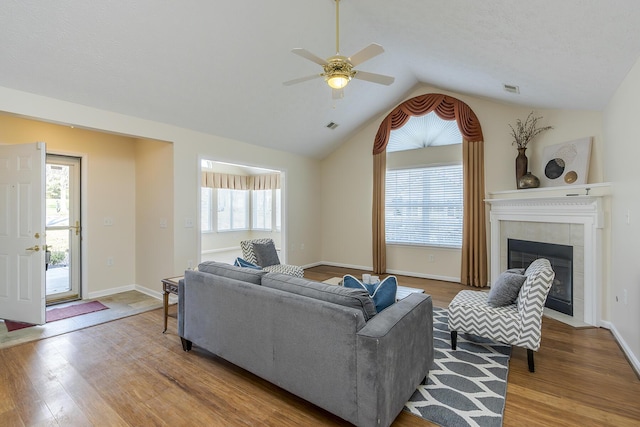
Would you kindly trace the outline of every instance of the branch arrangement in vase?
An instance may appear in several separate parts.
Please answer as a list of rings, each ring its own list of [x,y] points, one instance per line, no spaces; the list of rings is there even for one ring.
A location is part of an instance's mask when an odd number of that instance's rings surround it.
[[[523,123],[520,119],[517,119],[515,129],[510,123],[509,125],[513,139],[512,145],[516,145],[518,149],[526,148],[533,138],[542,132],[554,128],[551,126],[537,127],[538,120],[543,118],[542,116],[536,117],[532,111]]]

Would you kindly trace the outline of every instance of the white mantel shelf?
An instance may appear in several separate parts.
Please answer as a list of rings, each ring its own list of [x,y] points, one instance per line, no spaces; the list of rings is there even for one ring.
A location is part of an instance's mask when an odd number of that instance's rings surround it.
[[[537,188],[489,192],[486,201],[500,200],[505,199],[532,199],[543,198],[564,197],[589,196],[606,196],[610,195],[611,183],[594,183],[592,184],[586,184],[567,186]]]
[[[501,246],[500,225],[500,221],[577,224],[584,225],[584,268],[585,303],[584,312],[584,322],[591,325],[598,325],[601,321],[602,257],[602,247],[601,236],[604,225],[603,198],[610,194],[610,184],[604,183],[565,187],[560,187],[507,191],[490,193],[485,202],[490,205],[491,237],[491,281],[495,281],[500,273],[500,252]]]

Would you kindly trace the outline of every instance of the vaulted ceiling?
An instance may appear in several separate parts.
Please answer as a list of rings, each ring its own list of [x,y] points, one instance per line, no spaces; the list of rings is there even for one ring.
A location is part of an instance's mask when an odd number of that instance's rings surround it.
[[[335,4],[333,0],[184,0],[110,0],[95,2],[76,0],[3,0],[0,4],[0,86],[170,124],[251,143],[321,158],[373,117],[398,104],[417,84],[426,84],[461,93],[539,108],[602,110],[623,78],[640,56],[640,0],[397,0],[340,0],[340,53],[349,56],[373,42],[381,44],[386,52],[360,65],[357,69],[394,76],[396,81],[388,87],[354,79],[344,90],[344,99],[334,100],[322,78],[284,87],[282,82],[322,71],[318,65],[290,53],[292,48],[303,47],[324,59],[335,54]],[[504,84],[519,86],[520,94],[504,91]],[[330,121],[339,124],[333,131],[325,127]]]

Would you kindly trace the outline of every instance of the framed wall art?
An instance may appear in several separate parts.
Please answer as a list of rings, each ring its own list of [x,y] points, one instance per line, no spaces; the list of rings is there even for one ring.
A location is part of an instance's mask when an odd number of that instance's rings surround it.
[[[542,158],[540,182],[540,187],[550,187],[583,184],[587,184],[587,179],[590,159],[592,139],[591,136],[546,147],[544,147]]]

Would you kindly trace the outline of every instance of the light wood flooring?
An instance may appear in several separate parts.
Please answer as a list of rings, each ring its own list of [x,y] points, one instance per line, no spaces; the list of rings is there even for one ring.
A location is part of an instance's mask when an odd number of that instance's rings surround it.
[[[168,333],[162,334],[162,310],[158,309],[96,326],[0,350],[0,426],[290,426],[347,425],[344,421],[197,347],[188,353],[183,352],[177,335],[175,318],[170,318]],[[510,364],[504,426],[640,426],[640,383],[609,331],[601,329],[575,329],[551,319],[544,318],[542,346],[536,357],[536,373],[528,373],[525,349],[514,348]],[[436,306],[445,307],[462,286],[450,283],[399,276],[400,285],[424,288],[432,297]],[[359,275],[362,271],[322,266],[306,270],[305,276],[315,280],[323,280],[348,273]],[[393,426],[427,426],[432,424],[403,411]]]

